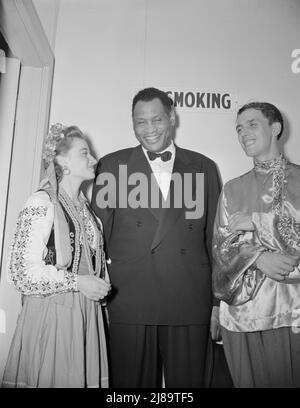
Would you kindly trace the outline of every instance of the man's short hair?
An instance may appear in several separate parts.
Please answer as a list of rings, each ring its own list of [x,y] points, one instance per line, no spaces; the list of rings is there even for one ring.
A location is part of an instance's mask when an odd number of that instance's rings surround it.
[[[164,107],[167,114],[170,114],[172,109],[173,103],[172,99],[164,92],[156,88],[152,87],[148,88],[146,88],[140,91],[134,96],[132,104],[132,116],[133,116],[135,105],[136,105],[138,101],[144,101],[146,102],[151,101],[156,98],[160,100]]]
[[[239,109],[237,115],[238,116],[245,111],[249,109],[255,109],[261,111],[261,112],[268,120],[270,125],[271,125],[276,122],[278,122],[281,124],[281,128],[280,132],[277,137],[278,140],[281,136],[283,132],[284,126],[283,118],[281,113],[277,107],[272,104],[265,102],[252,102],[247,104],[246,104]]]

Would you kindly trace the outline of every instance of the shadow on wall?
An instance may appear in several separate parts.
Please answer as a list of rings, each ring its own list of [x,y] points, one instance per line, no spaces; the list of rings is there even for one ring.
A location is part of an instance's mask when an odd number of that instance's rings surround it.
[[[287,116],[284,112],[281,111],[284,123],[284,129],[282,134],[279,140],[279,146],[280,150],[288,160],[290,160],[289,159],[285,152],[284,145],[286,144],[290,137],[290,124],[289,120]]]
[[[82,183],[81,189],[84,195],[90,200],[90,198],[92,190],[92,185],[94,181],[95,180],[87,180]],[[92,156],[98,161],[99,159],[97,156],[96,151],[93,145],[91,136],[88,133],[84,132],[85,137],[87,142]],[[95,171],[97,167],[97,163],[95,166]]]

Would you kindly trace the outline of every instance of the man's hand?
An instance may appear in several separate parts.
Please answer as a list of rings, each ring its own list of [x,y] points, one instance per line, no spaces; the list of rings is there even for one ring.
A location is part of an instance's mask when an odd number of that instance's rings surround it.
[[[289,274],[289,273],[293,271],[295,267],[299,262],[299,257],[288,256],[281,254],[277,253],[263,252],[256,261],[257,267],[266,275],[270,278],[276,281],[283,281]]]
[[[255,229],[250,216],[241,212],[237,212],[229,216],[228,220],[229,226],[232,232],[237,233],[244,231],[254,231],[254,228]]]
[[[212,339],[213,340],[217,341],[221,340],[221,331],[219,321],[219,307],[217,306],[213,306],[211,317],[210,326],[210,331]]]

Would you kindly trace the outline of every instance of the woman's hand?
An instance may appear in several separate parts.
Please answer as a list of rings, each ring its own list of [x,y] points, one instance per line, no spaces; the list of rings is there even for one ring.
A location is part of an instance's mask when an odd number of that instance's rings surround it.
[[[233,233],[241,233],[245,231],[254,231],[255,228],[250,215],[245,214],[241,212],[237,212],[228,217],[230,218],[228,220],[229,226],[230,228]]]
[[[77,275],[77,286],[79,291],[85,296],[90,299],[94,301],[98,301],[106,297],[111,289],[111,284],[102,279],[92,275]]]

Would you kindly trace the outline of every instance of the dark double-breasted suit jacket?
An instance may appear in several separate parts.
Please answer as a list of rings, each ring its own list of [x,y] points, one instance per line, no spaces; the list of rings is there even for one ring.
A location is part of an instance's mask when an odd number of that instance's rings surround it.
[[[151,168],[140,145],[108,154],[99,161],[97,172],[98,176],[94,185],[92,200],[92,207],[103,223],[107,255],[111,260],[109,267],[109,273],[114,292],[108,304],[110,322],[115,323],[152,325],[175,325],[208,324],[213,302],[211,279],[211,243],[215,213],[220,190],[220,183],[216,167],[213,161],[201,154],[176,147],[176,152],[173,173],[179,173],[183,181],[185,172],[191,174],[193,179],[193,194],[196,199],[196,173],[204,173],[204,193],[198,194],[198,200],[203,200],[204,209],[202,217],[198,219],[188,219],[185,212],[192,210],[185,207],[183,194],[179,197],[180,191],[170,184],[170,208],[151,208]],[[148,208],[133,208],[129,205],[125,208],[118,208],[122,200],[119,190],[120,186],[130,194],[137,185],[124,186],[124,178],[119,185],[120,164],[127,172],[128,178],[135,173],[143,173],[149,183],[148,196]],[[100,193],[104,187],[98,183],[104,173],[110,173],[117,182],[115,186],[111,183],[105,183],[105,187],[115,202],[114,208],[99,208]],[[176,194],[176,206],[182,208],[174,208],[174,194]]]

